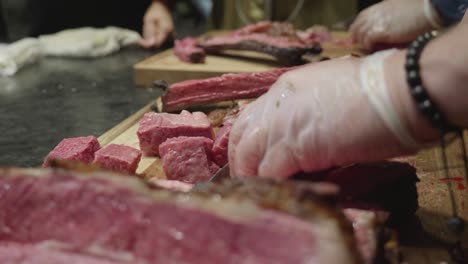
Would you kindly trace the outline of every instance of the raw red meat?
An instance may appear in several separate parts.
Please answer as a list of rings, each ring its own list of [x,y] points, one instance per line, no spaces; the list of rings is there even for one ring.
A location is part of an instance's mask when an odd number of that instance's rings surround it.
[[[209,120],[205,114],[201,112],[197,112],[191,113],[184,110],[180,114],[158,113],[146,113],[142,119],[141,119],[137,133],[139,139],[140,147],[144,154],[150,156],[155,156],[159,154],[159,145],[169,138],[184,136],[199,136],[213,139],[213,131]]]
[[[94,163],[100,167],[106,169],[117,172],[128,174],[133,174],[135,173],[141,158],[141,152],[137,149],[128,146],[115,144],[109,144],[101,149],[95,153]]]
[[[296,69],[296,67],[282,68],[269,71],[256,73],[225,74],[218,77],[196,80],[190,80],[177,83],[170,86],[162,97],[163,107],[163,111],[169,112],[184,109],[198,105],[236,99],[254,98],[264,94],[279,77],[284,73],[291,70]]]
[[[186,38],[179,40],[175,40],[174,47],[174,54],[182,61],[192,63],[203,63],[205,59],[206,54],[204,50],[198,46],[197,40],[191,37],[186,37]]]
[[[219,166],[214,162],[212,152],[213,144],[213,140],[203,137],[179,137],[175,138],[170,138],[160,145],[159,151],[162,161],[164,171],[168,179],[173,180],[177,180],[191,184],[208,180],[219,170]]]
[[[17,251],[22,251],[23,260],[40,261],[46,253],[50,258],[47,264],[54,263],[52,259],[67,259],[70,264],[79,257],[86,263],[113,263],[177,263],[181,264],[198,263],[214,263],[235,264],[242,263],[273,264],[288,263],[292,264],[315,263],[359,263],[358,256],[353,242],[352,229],[330,200],[324,198],[307,184],[290,182],[278,183],[261,181],[227,182],[222,186],[205,185],[189,193],[178,193],[162,190],[152,190],[136,178],[103,173],[85,174],[60,170],[19,169],[1,169],[0,177],[0,243],[1,260],[16,260]],[[47,244],[56,246],[57,251],[49,252],[43,247]],[[92,262],[92,258],[101,260]]]
[[[80,137],[63,139],[47,156],[44,161],[42,166],[47,168],[50,164],[50,160],[58,160],[75,161],[82,162],[88,164],[92,162],[94,158],[94,153],[101,147],[95,136],[88,136],[86,137]]]
[[[218,132],[215,140],[213,146],[213,156],[216,163],[217,164],[221,167],[227,164],[228,162],[228,151],[229,135],[232,127],[232,123],[228,122],[229,123],[224,123],[223,125]]]

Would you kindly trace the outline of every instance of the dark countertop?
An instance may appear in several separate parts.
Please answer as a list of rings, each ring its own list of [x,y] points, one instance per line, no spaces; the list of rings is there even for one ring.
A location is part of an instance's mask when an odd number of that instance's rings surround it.
[[[133,82],[133,76],[132,65],[154,53],[136,48],[121,51],[113,55],[95,60],[44,58],[37,64],[29,66],[10,78],[0,78],[0,166],[9,165],[27,167],[40,165],[44,156],[63,138],[90,135],[99,136],[160,95],[161,91],[157,89],[136,88]]]

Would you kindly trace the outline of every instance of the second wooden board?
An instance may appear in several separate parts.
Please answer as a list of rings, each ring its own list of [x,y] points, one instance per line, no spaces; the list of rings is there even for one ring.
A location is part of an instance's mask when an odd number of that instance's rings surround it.
[[[202,64],[193,64],[182,62],[173,54],[173,50],[171,49],[166,51],[162,52],[134,65],[134,80],[137,86],[149,86],[155,80],[164,80],[170,83],[191,79],[198,79],[216,76],[226,73],[258,72],[268,70],[279,67],[272,57],[258,53],[239,51],[227,53],[223,56],[210,55],[206,57],[206,62]],[[353,53],[360,53],[359,46],[347,46],[330,43],[323,44],[323,56],[334,58],[344,56]],[[335,40],[347,39],[350,36],[345,32],[333,32],[332,34]]]

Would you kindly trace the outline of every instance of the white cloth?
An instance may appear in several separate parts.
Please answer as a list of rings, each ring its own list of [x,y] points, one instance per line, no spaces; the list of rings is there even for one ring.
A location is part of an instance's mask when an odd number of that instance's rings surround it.
[[[87,27],[83,28],[66,30],[54,34],[41,36],[37,39],[33,38],[26,38],[11,44],[0,44],[0,76],[11,76],[15,74],[24,66],[37,62],[41,56],[53,56],[83,58],[95,58],[105,56],[117,51],[124,47],[136,44],[141,37],[137,32],[125,29],[114,27],[109,27],[101,29]]]
[[[101,29],[86,27],[84,28],[64,30],[54,34],[40,36],[39,39],[45,56],[56,56],[82,58],[94,58],[108,55],[119,50],[123,47],[136,44],[141,37],[137,32],[125,29],[114,27],[108,27]]]
[[[36,62],[40,58],[41,54],[41,47],[38,40],[33,38],[26,38],[8,45],[4,45],[0,46],[0,76],[12,76],[23,67],[27,65]]]

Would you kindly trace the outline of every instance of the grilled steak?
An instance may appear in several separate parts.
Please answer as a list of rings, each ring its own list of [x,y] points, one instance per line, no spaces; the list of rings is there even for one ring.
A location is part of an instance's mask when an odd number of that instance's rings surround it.
[[[113,171],[122,173],[127,174],[134,174],[138,166],[139,162],[141,158],[141,152],[137,149],[128,146],[115,144],[110,144],[97,151],[95,154],[94,164],[98,165],[99,167]]]
[[[244,26],[244,27],[238,29],[231,32],[230,35],[246,35],[254,33],[264,33],[268,31],[274,24],[274,22],[268,21],[261,21],[256,23]]]
[[[37,254],[46,254],[52,259],[67,258],[67,263],[80,263],[78,257],[93,263],[146,263],[242,263],[272,264],[289,263],[359,263],[358,256],[353,244],[351,227],[331,203],[330,187],[303,183],[281,183],[250,181],[226,183],[219,188],[206,184],[187,194],[160,190],[154,192],[135,178],[96,173],[92,175],[75,173],[60,170],[18,169],[5,169],[0,171],[0,249],[3,260],[15,260],[18,251],[27,258]],[[40,246],[46,242],[50,247],[58,249],[48,254],[46,248]],[[51,259],[46,263],[55,263]]]
[[[43,167],[48,167],[51,160],[56,160],[77,161],[82,162],[88,164],[92,162],[94,158],[94,153],[101,147],[95,136],[88,136],[84,137],[70,138],[64,139],[51,151],[44,160]]]
[[[236,99],[255,98],[267,92],[271,85],[285,72],[295,69],[294,66],[289,68],[282,68],[264,72],[254,73],[226,74],[216,77],[204,79],[183,81],[170,86],[162,97],[163,107],[163,111],[169,112],[184,109],[198,105]]]
[[[175,40],[174,47],[174,54],[182,61],[192,63],[203,63],[205,59],[206,54],[204,50],[201,48],[196,45],[198,45],[197,40],[191,37],[186,37],[186,38],[179,40]]]
[[[153,156],[159,154],[159,145],[169,138],[184,136],[200,136],[213,139],[213,132],[210,122],[205,114],[201,112],[197,112],[191,113],[187,111],[183,111],[179,114],[157,113],[150,112],[144,115],[139,124],[139,128],[137,132],[139,140],[140,148],[144,153],[146,155]]]
[[[212,152],[213,144],[213,140],[203,137],[176,137],[167,140],[159,146],[159,151],[162,161],[163,168],[166,175],[169,180],[179,180],[183,182],[192,184],[203,181],[207,181],[219,170],[219,166],[214,162]]]
[[[319,44],[307,45],[299,40],[292,40],[288,37],[272,36],[262,33],[255,33],[247,35],[238,35],[218,36],[209,38],[198,44],[208,53],[217,54],[226,50],[245,50],[258,52],[268,54],[276,58],[280,64],[287,66],[305,64],[301,57],[305,54],[320,54],[322,50]]]
[[[302,63],[306,62],[302,59],[303,55],[308,54],[318,55],[322,52],[319,42],[314,42],[314,34],[309,31],[298,34],[292,24],[264,21],[254,24],[245,26],[226,35],[209,37],[199,41],[189,37],[175,42],[174,51],[175,55],[185,62],[198,63],[203,62],[205,57],[205,53],[218,54],[226,50],[245,50],[258,52],[268,54],[276,58],[282,64],[288,66],[304,64]]]

